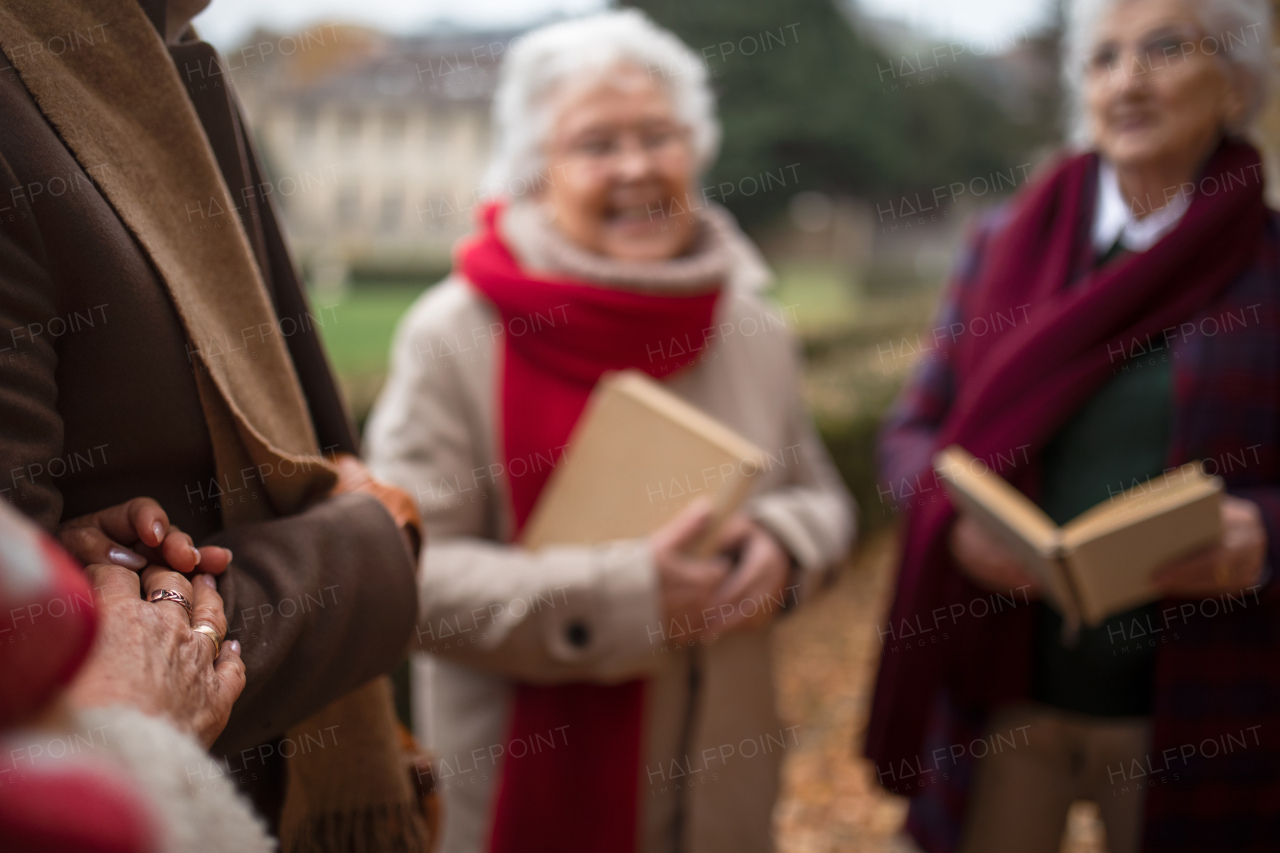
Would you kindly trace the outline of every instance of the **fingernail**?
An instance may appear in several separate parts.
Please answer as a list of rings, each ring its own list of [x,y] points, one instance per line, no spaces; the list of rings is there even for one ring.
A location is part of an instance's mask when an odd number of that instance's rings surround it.
[[[233,552],[229,549],[223,548],[226,555],[226,560],[228,564],[233,560]]]
[[[109,549],[107,556],[110,562],[119,566],[134,570],[139,570],[146,567],[146,559],[128,549],[118,546]]]
[[[192,546],[190,550],[191,550],[194,555],[194,564],[198,566],[201,560],[201,555],[198,549]]]
[[[232,640],[227,644],[233,653],[239,654],[241,650],[241,646],[238,640]]]
[[[152,530],[157,540],[157,546],[161,543],[164,537],[164,529],[162,524],[158,521],[153,522]]]
[[[196,582],[212,589],[216,589],[216,583],[212,575],[206,574],[199,574],[196,578]]]

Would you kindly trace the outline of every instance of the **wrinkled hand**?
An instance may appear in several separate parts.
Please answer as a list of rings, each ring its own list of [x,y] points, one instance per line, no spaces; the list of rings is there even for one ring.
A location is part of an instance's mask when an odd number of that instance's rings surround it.
[[[737,555],[735,565],[725,582],[718,588],[708,607],[715,609],[724,630],[729,631],[742,626],[753,627],[768,623],[783,607],[791,562],[790,556],[774,536],[757,523],[742,515],[736,515],[727,521],[717,536],[717,550],[721,553]]]
[[[1188,558],[1179,560],[1162,567],[1154,573],[1152,578],[1165,596],[1176,598],[1204,598],[1237,593],[1257,585],[1263,573],[1267,549],[1267,533],[1262,521],[1260,508],[1254,502],[1230,496],[1224,496],[1221,509],[1224,532],[1220,545]]]
[[[211,638],[194,632],[193,626],[208,625],[225,637],[227,620],[212,576],[198,575],[192,588],[193,612],[190,619],[182,605],[166,601],[152,603],[142,600],[140,583],[174,589],[183,576],[153,566],[142,575],[115,565],[94,564],[85,569],[94,589],[100,620],[99,632],[88,660],[68,689],[70,704],[81,708],[125,705],[154,716],[166,716],[176,727],[197,737],[208,748],[226,726],[233,704],[245,686],[245,671],[238,641],[224,642],[215,662]]]
[[[1028,598],[1039,598],[1040,588],[1038,580],[997,540],[973,517],[962,513],[957,518],[949,536],[949,546],[952,554],[964,574],[978,586],[990,592],[1003,593],[1024,589]]]
[[[724,556],[696,557],[689,553],[706,532],[712,522],[715,511],[710,501],[696,501],[652,534],[648,539],[657,574],[665,624],[673,620],[682,625],[697,624],[706,627],[702,613],[710,604],[716,591],[727,581],[731,565]]]
[[[340,453],[329,459],[338,471],[339,479],[330,492],[330,496],[352,493],[368,494],[378,500],[385,508],[401,531],[410,554],[416,559],[422,545],[423,535],[421,520],[417,507],[410,495],[401,489],[378,480],[374,477],[362,460],[352,454]]]
[[[111,564],[138,571],[153,563],[165,566],[179,572],[192,573],[198,566],[202,572],[215,575],[221,574],[230,563],[233,554],[228,549],[212,546],[196,548],[190,536],[169,523],[166,513],[153,498],[139,497],[123,503],[67,521],[58,528],[57,535],[62,545],[83,564]]]

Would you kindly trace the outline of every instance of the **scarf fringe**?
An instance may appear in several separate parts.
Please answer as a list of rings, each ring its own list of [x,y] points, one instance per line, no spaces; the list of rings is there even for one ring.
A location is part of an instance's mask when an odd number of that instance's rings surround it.
[[[431,835],[418,805],[412,803],[379,806],[343,812],[332,812],[309,818],[294,829],[289,846],[283,853],[428,853],[431,849]]]

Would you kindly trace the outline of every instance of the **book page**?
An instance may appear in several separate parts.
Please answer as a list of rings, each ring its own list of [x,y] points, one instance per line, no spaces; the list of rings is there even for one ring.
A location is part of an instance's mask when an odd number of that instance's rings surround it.
[[[1162,504],[1162,511],[1156,514],[1142,512],[1131,515],[1131,522],[1123,526],[1106,525],[1092,527],[1093,535],[1086,537],[1077,530],[1066,547],[1066,563],[1079,594],[1083,619],[1087,625],[1097,625],[1111,615],[1158,598],[1159,593],[1149,579],[1153,571],[1166,563],[1212,546],[1222,539],[1220,484],[1208,482],[1184,495],[1184,500]]]
[[[935,455],[934,462],[936,471],[948,488],[948,492],[954,499],[957,492],[964,495],[966,507],[975,505],[981,508],[980,514],[993,520],[1006,533],[1022,541],[1021,549],[1029,548],[1043,557],[1055,555],[1060,544],[1058,526],[1037,506],[985,464],[956,444]]]
[[[1060,559],[1059,530],[1042,510],[1001,477],[960,447],[952,446],[936,455],[935,467],[957,510],[973,516],[999,541],[1015,555],[1038,581],[1045,598],[1071,622],[1076,618],[1078,609]]]
[[[1005,547],[1022,563],[1037,581],[1045,599],[1061,613],[1069,622],[1076,618],[1078,610],[1074,597],[1064,573],[1064,568],[1060,559],[1052,548],[1046,553],[1029,542],[1000,516],[949,481],[944,479],[944,484],[957,510],[974,517]]]
[[[1199,463],[1191,463],[1153,478],[1091,508],[1062,527],[1062,540],[1064,547],[1069,548],[1076,543],[1088,540],[1201,499],[1205,495],[1221,488],[1219,479],[1205,475]]]

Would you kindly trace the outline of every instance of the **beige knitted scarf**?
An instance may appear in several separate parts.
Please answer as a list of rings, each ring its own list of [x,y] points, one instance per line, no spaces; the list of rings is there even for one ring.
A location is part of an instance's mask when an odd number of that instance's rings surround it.
[[[503,239],[526,270],[568,277],[604,287],[658,293],[674,293],[703,289],[725,281],[731,288],[747,292],[759,291],[771,282],[772,275],[764,259],[727,210],[717,204],[709,203],[694,213],[699,220],[697,237],[688,252],[675,258],[649,261],[618,260],[591,252],[575,244],[560,232],[546,206],[523,198],[510,204],[500,221],[499,228]]]
[[[193,230],[187,227],[189,204],[216,199],[225,210],[235,208],[202,128],[164,44],[136,0],[5,0],[0,6],[0,46],[43,113],[149,257],[169,293],[189,339],[205,353],[208,342],[230,342],[251,348],[250,358],[235,360],[201,354],[196,376],[220,478],[252,466],[272,473],[263,482],[270,502],[223,503],[224,524],[233,526],[293,513],[328,492],[337,479],[334,470],[320,458],[317,438],[294,366],[279,335],[253,336],[248,343],[240,330],[274,323],[274,313],[245,233],[241,228]],[[285,852],[423,850],[425,833],[396,736],[388,681],[383,677],[356,690],[296,726],[291,735],[337,727],[335,746],[302,752],[290,760],[281,835]]]

